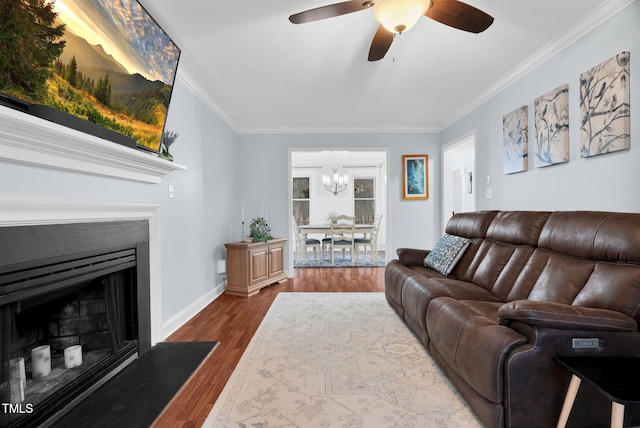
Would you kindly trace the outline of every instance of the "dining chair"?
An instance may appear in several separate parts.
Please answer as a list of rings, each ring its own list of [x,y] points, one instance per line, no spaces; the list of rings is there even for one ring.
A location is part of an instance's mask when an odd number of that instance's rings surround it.
[[[332,217],[331,223],[330,236],[323,238],[323,244],[327,245],[329,248],[331,260],[331,264],[334,265],[334,254],[336,249],[342,248],[343,252],[343,260],[344,258],[344,250],[348,248],[350,251],[351,264],[355,263],[354,254],[354,239],[355,217],[343,215]]]
[[[383,215],[379,215],[375,217],[374,223],[374,227],[371,233],[367,236],[360,238],[354,238],[355,253],[358,258],[359,247],[364,247],[365,257],[367,253],[367,246],[370,250],[370,259],[372,263],[374,260],[374,254],[377,255],[378,254],[377,245],[379,230],[381,222]]]
[[[292,216],[292,221],[294,236],[296,247],[295,257],[297,262],[305,261],[307,256],[306,251],[308,247],[313,247],[314,259],[318,262],[318,256],[317,252],[322,244],[320,240],[313,238],[304,238],[302,233],[300,231],[299,227],[295,218],[295,216]]]

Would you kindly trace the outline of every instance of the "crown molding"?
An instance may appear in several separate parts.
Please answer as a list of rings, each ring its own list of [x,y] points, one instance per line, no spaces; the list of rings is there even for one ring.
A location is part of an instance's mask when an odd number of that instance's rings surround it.
[[[632,4],[638,0],[610,0],[605,2],[598,8],[586,16],[575,25],[564,32],[540,49],[517,67],[504,76],[468,104],[440,127],[439,131],[441,132],[516,82],[554,56]]]
[[[404,133],[435,133],[439,132],[439,127],[417,126],[323,126],[257,126],[255,127],[244,127],[238,132],[241,134],[364,134],[369,133],[374,134],[395,133],[393,134]]]
[[[179,66],[176,78],[189,89],[190,92],[202,102],[235,132],[239,134],[240,132],[240,128],[236,122],[227,115],[214,99],[191,75],[186,69],[181,66]]]

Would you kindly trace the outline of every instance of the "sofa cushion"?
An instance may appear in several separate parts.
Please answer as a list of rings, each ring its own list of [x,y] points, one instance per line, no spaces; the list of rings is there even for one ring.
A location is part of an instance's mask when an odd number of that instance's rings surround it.
[[[543,227],[552,212],[514,211],[500,211],[495,217],[488,229],[485,238],[509,244],[536,246]]]
[[[504,398],[503,372],[506,357],[513,348],[526,342],[526,338],[509,327],[499,325],[497,313],[502,303],[464,300],[458,300],[448,297],[441,297],[431,301],[427,314],[427,325],[432,347],[436,349],[453,369],[479,394],[491,403],[501,403]]]
[[[640,263],[640,215],[636,213],[619,213],[607,212],[575,211],[573,212],[555,212],[549,218],[540,235],[538,246],[556,252],[579,258],[602,261]]]
[[[536,249],[530,262],[536,261],[534,265],[539,263],[539,258],[546,259],[544,265],[540,271],[529,271],[530,278],[536,281],[528,297],[529,300],[552,302],[571,304],[580,291],[586,283],[594,269],[595,263],[591,261],[580,260],[567,257],[540,249]]]
[[[424,258],[424,265],[444,275],[448,275],[453,269],[460,258],[469,245],[470,239],[465,238],[453,235],[446,234],[440,238],[440,239],[432,251]]]
[[[563,256],[540,248],[536,248],[519,275],[508,295],[507,301],[527,299],[541,301],[550,301],[560,303],[571,304],[587,281],[593,270],[595,265],[594,261],[587,261]]]
[[[490,291],[501,300],[505,301],[519,275],[533,252],[533,247],[525,245],[509,245],[487,239],[481,242],[470,263],[459,262],[453,272],[457,278],[480,286]],[[465,251],[464,259],[472,247],[471,246]]]
[[[421,275],[410,275],[404,282],[402,288],[402,294],[400,300],[404,308],[404,314],[405,320],[411,319],[415,325],[426,330],[426,315],[428,306],[430,301],[438,297],[446,296],[458,299],[481,300],[492,302],[499,302],[498,299],[487,290],[471,283],[443,277],[432,277],[428,278]]]
[[[408,269],[414,274],[420,275],[426,278],[443,278],[447,277],[438,272],[430,268],[429,268],[422,265],[420,266],[407,266],[407,270]]]
[[[628,264],[599,262],[583,288],[579,292],[572,304],[578,306],[609,309],[625,313],[640,322],[640,286],[640,266]]]
[[[499,211],[479,211],[477,212],[472,212],[456,213],[447,223],[445,233],[452,235],[460,236],[468,238],[485,238],[486,232],[488,228],[498,212]]]

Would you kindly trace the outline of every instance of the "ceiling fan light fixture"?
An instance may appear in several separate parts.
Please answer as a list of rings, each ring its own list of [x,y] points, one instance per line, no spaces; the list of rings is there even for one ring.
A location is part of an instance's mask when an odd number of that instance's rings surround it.
[[[424,15],[430,4],[430,0],[377,0],[373,6],[375,19],[390,32],[397,33],[402,33],[410,29],[416,24],[420,17]]]

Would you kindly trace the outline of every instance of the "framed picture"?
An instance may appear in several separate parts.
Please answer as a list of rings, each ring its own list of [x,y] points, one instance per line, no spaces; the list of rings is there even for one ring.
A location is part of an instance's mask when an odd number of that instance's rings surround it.
[[[403,200],[425,200],[429,198],[428,167],[428,155],[424,154],[416,154],[412,155],[402,155],[402,170]]]

